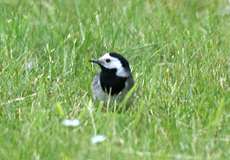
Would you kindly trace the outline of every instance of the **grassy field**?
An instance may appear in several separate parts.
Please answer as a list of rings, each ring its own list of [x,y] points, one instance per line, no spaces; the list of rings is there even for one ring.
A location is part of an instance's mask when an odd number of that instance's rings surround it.
[[[103,0],[1,0],[0,5],[0,160],[25,160],[29,159],[38,160],[55,160],[59,159],[70,160],[74,159],[79,160],[128,160],[151,159],[204,160],[229,159],[230,155],[230,11],[226,9],[230,4],[227,0],[130,0],[115,0],[111,1]],[[96,58],[109,51],[116,51],[121,53],[130,61],[136,82],[136,86],[134,90],[136,97],[132,98],[132,103],[127,110],[117,111],[103,109],[99,103],[93,103],[90,85],[93,77],[99,68],[90,64],[88,60],[92,58]],[[80,119],[80,126],[70,128],[62,125],[63,119]],[[106,135],[106,140],[99,144],[91,144],[90,138],[96,134]],[[121,108],[125,105],[117,104]]]

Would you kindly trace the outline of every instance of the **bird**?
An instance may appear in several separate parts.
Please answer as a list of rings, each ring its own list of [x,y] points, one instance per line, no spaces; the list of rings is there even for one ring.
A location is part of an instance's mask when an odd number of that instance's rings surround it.
[[[110,53],[106,53],[98,59],[96,60],[90,60],[90,62],[96,64],[100,66],[101,71],[94,76],[91,86],[92,91],[94,100],[104,101],[113,100],[118,101],[123,99],[128,92],[134,85],[134,80],[131,71],[129,63],[127,59],[123,57],[120,53],[114,52],[108,52]]]

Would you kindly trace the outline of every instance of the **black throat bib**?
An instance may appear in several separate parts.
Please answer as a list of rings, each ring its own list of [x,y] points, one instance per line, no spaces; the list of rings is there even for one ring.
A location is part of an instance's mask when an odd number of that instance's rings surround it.
[[[119,77],[116,75],[116,71],[118,70],[114,69],[110,69],[102,68],[102,70],[100,74],[100,81],[103,91],[109,94],[114,95],[119,94],[125,87],[125,83],[127,79],[126,77]]]

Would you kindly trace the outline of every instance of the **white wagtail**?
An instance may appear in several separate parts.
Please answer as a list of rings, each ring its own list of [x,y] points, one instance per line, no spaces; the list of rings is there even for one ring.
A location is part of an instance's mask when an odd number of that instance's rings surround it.
[[[134,81],[132,76],[130,67],[128,62],[123,56],[119,54],[114,52],[110,52],[105,54],[97,60],[90,60],[90,62],[94,63],[99,65],[101,69],[101,72],[96,75],[93,80],[92,85],[92,90],[94,99],[102,101],[106,101],[110,98],[113,100],[121,100],[132,87],[134,85]]]

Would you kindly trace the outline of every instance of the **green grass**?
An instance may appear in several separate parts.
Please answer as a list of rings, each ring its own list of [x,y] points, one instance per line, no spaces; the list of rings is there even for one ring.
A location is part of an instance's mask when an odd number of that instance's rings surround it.
[[[105,159],[118,160],[160,159],[203,160],[229,159],[230,153],[230,14],[223,15],[221,10],[230,4],[224,0],[154,0],[134,0],[130,1],[118,0],[111,1],[103,0],[55,0],[51,1],[21,0],[1,0],[0,5],[0,160],[32,159],[99,160]],[[121,112],[102,109],[99,104],[93,103],[90,87],[93,75],[99,70],[87,61],[91,58],[96,58],[109,51],[116,51],[121,53],[129,59],[136,82],[136,87],[134,91],[136,95],[128,109]],[[78,118],[81,122],[81,126],[73,128],[64,127],[61,123],[64,118]],[[97,145],[92,145],[89,140],[95,133],[106,135],[107,140]],[[90,114],[88,106],[92,106],[96,109]]]

